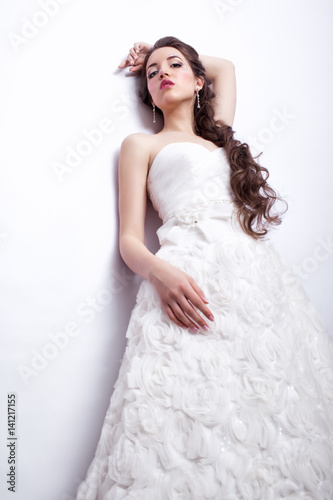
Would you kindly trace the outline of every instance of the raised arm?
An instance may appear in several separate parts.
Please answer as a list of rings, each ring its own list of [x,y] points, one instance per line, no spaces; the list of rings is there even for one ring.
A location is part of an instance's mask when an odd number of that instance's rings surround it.
[[[216,96],[213,102],[216,120],[221,120],[232,127],[234,119],[236,107],[236,84],[235,67],[232,61],[226,59],[204,55],[200,55],[200,59],[205,67],[208,78],[212,81],[213,90]]]
[[[203,313],[208,318],[212,315],[203,292],[191,276],[150,252],[145,246],[144,229],[147,196],[146,191],[147,168],[149,160],[149,150],[144,134],[133,134],[125,139],[122,144],[119,163],[119,247],[122,258],[133,271],[151,282],[155,287],[159,295],[163,307],[171,320],[180,326],[193,328],[196,324],[203,327],[208,325],[199,312]]]

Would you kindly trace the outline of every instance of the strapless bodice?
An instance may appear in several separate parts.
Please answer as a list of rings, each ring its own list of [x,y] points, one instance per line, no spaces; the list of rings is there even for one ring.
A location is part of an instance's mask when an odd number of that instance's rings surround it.
[[[234,211],[233,194],[230,185],[230,168],[224,148],[217,148],[212,151],[200,144],[189,142],[180,142],[169,144],[162,148],[153,161],[147,179],[147,190],[153,206],[164,223],[157,233],[161,245],[167,240],[177,243],[191,227],[199,229],[207,241],[212,241],[220,235],[221,220],[230,221]]]

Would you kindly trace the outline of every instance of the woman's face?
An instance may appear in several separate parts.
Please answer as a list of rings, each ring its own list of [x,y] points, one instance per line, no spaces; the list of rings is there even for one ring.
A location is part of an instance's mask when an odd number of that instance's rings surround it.
[[[195,76],[188,61],[180,51],[171,47],[164,47],[155,50],[148,59],[146,67],[147,86],[153,102],[163,111],[164,109],[182,101],[188,100],[191,104],[194,101],[197,89],[202,87],[201,83],[201,79]]]

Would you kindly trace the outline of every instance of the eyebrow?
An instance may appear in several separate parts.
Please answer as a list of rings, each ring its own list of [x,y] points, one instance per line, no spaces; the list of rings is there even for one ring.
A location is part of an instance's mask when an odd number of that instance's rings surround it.
[[[169,60],[174,58],[178,58],[182,60],[183,59],[179,56],[177,55],[174,55],[170,56],[166,59]],[[149,65],[146,69],[147,72],[150,67],[155,65],[156,67],[157,63],[153,63]]]

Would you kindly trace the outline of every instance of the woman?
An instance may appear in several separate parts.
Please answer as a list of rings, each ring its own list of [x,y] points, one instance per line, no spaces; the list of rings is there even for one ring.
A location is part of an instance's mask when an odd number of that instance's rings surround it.
[[[94,459],[78,491],[77,500],[150,499],[318,499],[333,499],[333,359],[331,339],[298,280],[265,238],[269,227],[281,223],[280,216],[272,211],[279,197],[267,183],[268,172],[254,160],[247,145],[234,140],[232,127],[235,110],[235,76],[233,64],[227,60],[198,55],[193,48],[173,37],[164,37],[152,47],[144,43],[136,43],[121,66],[142,73],[141,97],[154,111],[163,114],[163,128],[158,134],[133,134],[122,142],[119,167],[120,253],[129,267],[144,278],[139,290],[126,335],[127,346]],[[146,191],[164,223],[157,232],[161,247],[154,256],[144,245]]]

